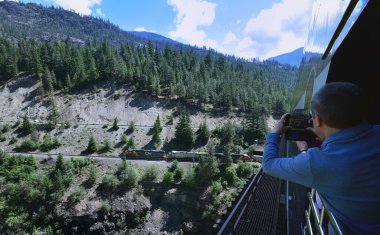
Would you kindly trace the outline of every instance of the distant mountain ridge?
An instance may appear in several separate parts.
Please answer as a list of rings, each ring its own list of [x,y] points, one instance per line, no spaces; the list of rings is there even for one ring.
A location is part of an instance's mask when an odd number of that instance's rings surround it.
[[[118,46],[126,44],[131,44],[136,46],[147,45],[150,40],[156,48],[163,49],[167,45],[176,50],[187,49],[192,50],[199,55],[204,56],[209,52],[205,48],[201,48],[188,45],[178,42],[160,35],[148,32],[126,31],[106,20],[89,16],[83,16],[71,11],[65,10],[59,7],[46,7],[33,3],[27,3],[8,1],[0,1],[0,37],[6,38],[15,41],[23,39],[27,40],[31,39],[42,42],[46,41],[50,42],[59,41],[63,41],[68,39],[75,43],[82,44],[95,41],[100,42],[104,40],[113,45]],[[213,55],[221,55],[223,54],[212,51]]]
[[[270,61],[276,61],[279,63],[284,64],[288,64],[297,67],[299,67],[302,59],[303,47],[301,47],[291,52],[286,53],[267,59]]]
[[[164,42],[171,44],[182,44],[176,41],[161,35],[155,33],[143,31],[126,31],[129,33],[136,36],[147,39],[155,41],[159,41]]]

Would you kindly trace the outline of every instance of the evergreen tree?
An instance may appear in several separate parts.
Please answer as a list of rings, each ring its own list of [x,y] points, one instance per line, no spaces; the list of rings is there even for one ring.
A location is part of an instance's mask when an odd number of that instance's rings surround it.
[[[89,141],[88,146],[86,150],[86,152],[91,153],[89,154],[94,153],[97,151],[97,147],[96,142],[94,138],[95,137],[91,137]]]
[[[178,123],[176,127],[175,136],[175,141],[180,150],[190,150],[194,143],[194,136],[193,131],[191,127],[191,123],[190,118],[187,112],[182,112]]]
[[[94,58],[91,55],[90,60],[89,67],[87,72],[87,76],[89,80],[97,80],[99,77],[99,73],[98,73]]]
[[[35,126],[31,123],[27,117],[24,117],[22,123],[21,128],[20,126],[20,131],[24,134],[26,134],[24,135],[30,134],[35,130]]]
[[[113,148],[110,141],[109,140],[105,140],[103,147],[98,151],[102,153],[113,152]]]
[[[126,147],[126,149],[135,149],[136,148],[135,143],[133,138],[131,137],[128,141]]]
[[[57,161],[56,162],[54,171],[56,172],[59,171],[63,172],[64,170],[64,161],[63,156],[60,152],[57,157]]]
[[[97,174],[96,169],[94,165],[91,165],[89,174],[89,178],[87,180],[87,184],[88,182],[89,186],[94,186],[96,182],[97,176]]]
[[[159,146],[161,143],[160,133],[159,132],[155,132],[153,133],[152,142],[157,146]]]
[[[129,133],[133,133],[135,130],[135,125],[133,121],[131,121],[129,125],[127,130]]]
[[[50,72],[48,68],[46,66],[45,71],[45,72],[43,76],[42,77],[42,82],[44,90],[47,94],[49,94],[53,92],[53,86],[52,77]]]
[[[152,130],[154,133],[161,133],[161,132],[163,128],[161,125],[160,118],[159,114],[156,119],[153,127]]]
[[[120,141],[122,145],[123,145],[127,144],[128,140],[127,136],[124,134],[121,135],[121,140]]]
[[[115,118],[114,120],[112,129],[114,130],[118,130],[119,129],[118,122],[118,118]]]
[[[204,123],[200,124],[198,131],[198,140],[199,140],[201,144],[206,144],[209,139],[210,135],[211,135],[211,133],[206,123],[207,122],[202,122]]]

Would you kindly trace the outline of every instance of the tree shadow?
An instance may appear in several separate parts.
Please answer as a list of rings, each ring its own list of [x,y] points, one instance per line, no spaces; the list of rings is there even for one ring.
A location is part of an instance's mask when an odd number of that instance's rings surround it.
[[[197,137],[193,146],[194,148],[198,148],[203,147],[206,145],[207,145],[208,141],[202,140],[201,139]]]
[[[146,144],[143,148],[145,150],[156,150],[157,149],[154,142],[152,141],[154,140],[150,140],[150,142]]]

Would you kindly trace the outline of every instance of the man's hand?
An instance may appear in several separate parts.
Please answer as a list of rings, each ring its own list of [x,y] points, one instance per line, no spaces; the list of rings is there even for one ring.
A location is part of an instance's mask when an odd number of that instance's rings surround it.
[[[313,127],[309,127],[305,129],[312,132],[319,138],[316,138],[316,140],[322,142],[324,139],[323,135],[322,137],[321,134],[318,134],[318,130],[317,132]]]
[[[306,151],[308,149],[308,145],[306,141],[296,141],[296,144],[300,152]]]
[[[277,122],[272,131],[272,133],[277,133],[281,135],[282,134],[285,132],[286,128],[284,125],[284,124],[286,117],[290,114],[286,113],[285,113],[278,122]]]

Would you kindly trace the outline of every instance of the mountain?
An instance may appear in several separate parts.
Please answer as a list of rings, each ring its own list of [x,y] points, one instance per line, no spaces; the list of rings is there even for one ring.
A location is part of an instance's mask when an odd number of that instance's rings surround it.
[[[294,66],[299,67],[300,64],[302,59],[303,47],[301,47],[291,52],[282,54],[268,59],[270,61],[276,61],[282,64],[288,64]]]
[[[148,32],[125,31],[107,20],[78,14],[72,11],[65,10],[59,7],[46,7],[33,3],[25,3],[10,1],[0,1],[0,37],[16,41],[23,39],[27,40],[32,39],[38,42],[52,42],[69,40],[74,43],[83,45],[87,42],[101,42],[105,39],[109,43],[115,46],[119,46],[129,44],[136,46],[147,45],[150,40],[156,48],[163,50],[167,44],[174,50],[179,51],[184,49],[191,50],[198,55],[204,56],[210,51],[205,48],[201,48],[183,44],[160,35]],[[211,50],[212,55],[216,57],[223,54]]]
[[[171,39],[155,33],[143,31],[126,31],[129,33],[138,37],[143,38],[154,41],[158,41],[171,44],[180,44],[180,43]]]

